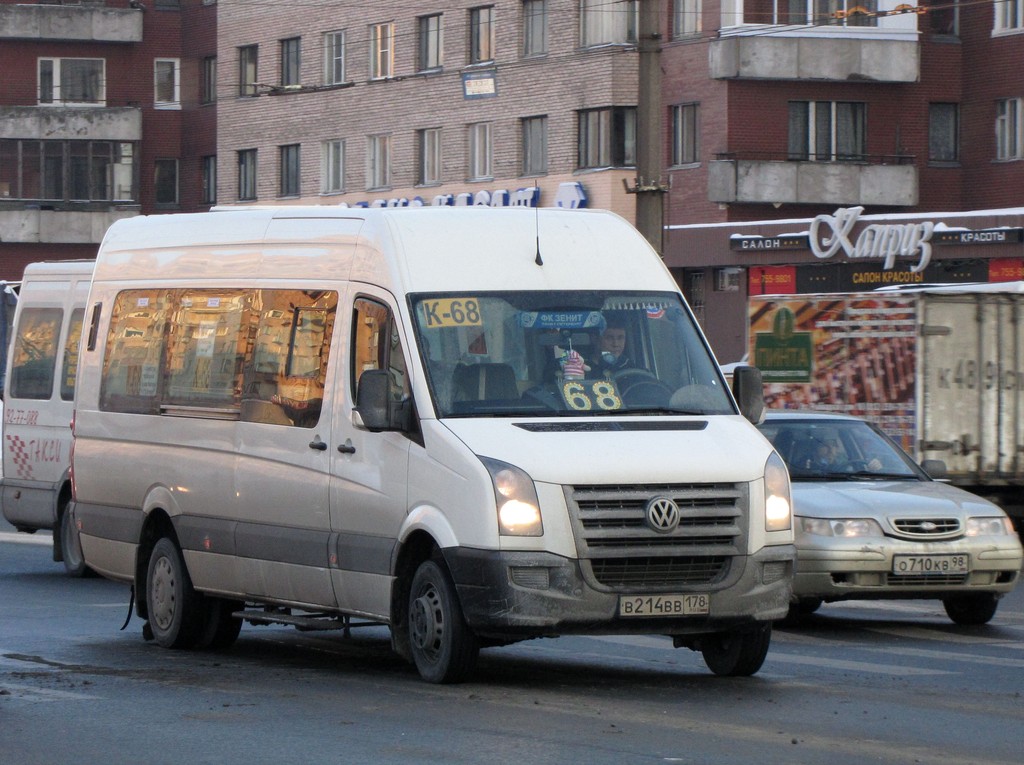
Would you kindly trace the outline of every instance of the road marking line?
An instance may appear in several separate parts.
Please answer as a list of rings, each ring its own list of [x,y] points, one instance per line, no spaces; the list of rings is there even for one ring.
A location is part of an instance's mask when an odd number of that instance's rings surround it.
[[[26,544],[31,544],[52,546],[53,542],[52,535],[46,534],[39,536],[35,534],[30,534],[18,532],[0,532],[0,542],[8,542]]]
[[[103,697],[89,694],[38,688],[21,685],[2,683],[0,688],[7,691],[14,697],[34,701],[63,701],[72,700],[81,701],[102,699]]]
[[[809,656],[786,654],[770,651],[765,663],[779,662],[862,672],[891,675],[924,676],[961,674],[955,671],[921,668],[898,665],[885,665],[869,662],[829,659]]]

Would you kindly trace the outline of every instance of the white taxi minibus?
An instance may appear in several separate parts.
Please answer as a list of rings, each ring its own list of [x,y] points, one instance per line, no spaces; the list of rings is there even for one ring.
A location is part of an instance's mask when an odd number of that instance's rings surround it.
[[[75,376],[84,310],[93,270],[93,261],[32,262],[25,267],[17,304],[3,390],[3,472],[0,481],[0,508],[4,517],[20,532],[34,533],[39,530],[53,530],[53,560],[62,561],[68,573],[75,577],[88,573],[67,508],[72,497],[69,470]]]
[[[375,209],[276,207],[141,217],[114,223],[101,244],[87,307],[76,401],[73,460],[74,514],[86,563],[101,575],[133,584],[144,636],[170,648],[223,648],[236,640],[242,623],[347,628],[353,619],[389,626],[394,649],[431,682],[456,682],[472,673],[480,648],[560,634],[659,634],[698,652],[717,675],[750,675],[762,667],[773,622],[788,613],[794,555],[788,471],[752,424],[763,412],[759,374],[743,372],[731,392],[671,275],[643,238],[623,219],[604,211],[467,208]],[[617,329],[619,358],[602,348],[609,330]]]

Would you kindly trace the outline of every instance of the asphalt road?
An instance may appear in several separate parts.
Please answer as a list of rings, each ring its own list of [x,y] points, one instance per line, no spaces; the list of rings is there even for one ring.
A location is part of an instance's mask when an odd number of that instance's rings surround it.
[[[430,686],[391,652],[385,628],[358,628],[348,639],[339,633],[302,633],[286,627],[244,627],[237,645],[225,653],[173,652],[143,641],[138,617],[121,632],[128,608],[128,587],[100,579],[70,580],[49,557],[48,538],[9,534],[0,527],[0,763],[307,763],[700,763],[710,765],[764,763],[1020,765],[1024,724],[1024,593],[1019,589],[1003,601],[993,623],[980,629],[950,624],[937,601],[828,605],[803,626],[778,628],[763,670],[751,679],[713,677],[698,654],[672,647],[668,638],[576,637],[533,641],[483,652],[474,681],[456,686]]]

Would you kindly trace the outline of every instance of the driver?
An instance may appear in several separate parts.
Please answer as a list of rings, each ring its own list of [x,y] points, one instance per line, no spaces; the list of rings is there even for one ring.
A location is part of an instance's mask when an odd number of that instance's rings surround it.
[[[612,317],[607,320],[606,326],[600,337],[600,354],[598,366],[598,370],[601,374],[606,375],[628,368],[636,367],[626,352],[626,323],[620,318]]]

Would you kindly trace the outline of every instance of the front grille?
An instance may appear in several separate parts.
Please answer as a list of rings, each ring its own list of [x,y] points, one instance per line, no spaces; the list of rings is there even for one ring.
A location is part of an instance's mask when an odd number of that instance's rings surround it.
[[[566,497],[572,518],[578,553],[585,570],[589,570],[595,582],[605,588],[632,591],[662,591],[676,587],[713,584],[728,577],[732,560],[746,550],[746,522],[747,493],[745,484],[715,484],[600,485],[566,487]],[[670,532],[656,531],[647,522],[647,503],[656,496],[672,499],[680,510],[680,523]]]
[[[898,534],[907,538],[923,539],[932,539],[945,538],[957,536],[963,531],[960,520],[956,518],[896,518],[891,521],[893,527]]]
[[[905,575],[887,574],[887,584],[891,585],[938,586],[943,586],[962,585],[966,583],[968,578],[968,574],[932,575]]]

